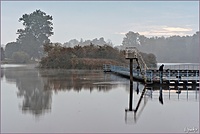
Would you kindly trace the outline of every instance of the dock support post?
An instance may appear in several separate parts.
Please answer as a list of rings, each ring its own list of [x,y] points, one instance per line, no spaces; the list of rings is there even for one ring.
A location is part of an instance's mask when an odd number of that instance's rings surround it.
[[[134,82],[133,81],[133,59],[130,59],[130,83]]]
[[[132,107],[133,93],[133,59],[130,59],[130,93],[129,106],[129,110],[132,111]]]

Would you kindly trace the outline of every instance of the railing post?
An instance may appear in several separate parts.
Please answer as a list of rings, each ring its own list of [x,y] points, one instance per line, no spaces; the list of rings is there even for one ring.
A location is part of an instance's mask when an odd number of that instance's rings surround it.
[[[187,71],[187,85],[188,83],[188,69]]]
[[[196,92],[196,100],[197,98],[197,69],[196,72],[196,86],[195,84]]]
[[[168,73],[169,85],[170,83],[170,77],[171,79],[170,75],[170,71],[171,71],[170,69]]]
[[[179,69],[178,71],[178,84],[179,82]]]
[[[188,99],[188,86],[186,86],[187,90],[187,101]]]
[[[196,72],[196,84],[197,82],[197,77],[198,73],[197,75],[197,69]]]

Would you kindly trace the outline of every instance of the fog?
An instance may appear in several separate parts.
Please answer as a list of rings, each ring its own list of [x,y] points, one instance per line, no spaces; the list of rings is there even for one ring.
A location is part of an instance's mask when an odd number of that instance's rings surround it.
[[[117,48],[122,49],[129,43],[132,42],[132,44],[137,44],[132,46],[136,46],[140,51],[148,53],[152,53],[155,54],[156,57],[158,62],[163,63],[161,62],[168,63],[199,63],[199,49],[200,51],[199,44],[199,32],[197,32],[194,34],[190,36],[181,36],[177,35],[168,37],[151,37],[149,38],[134,32],[130,32],[126,34],[126,35],[121,46],[117,46]]]

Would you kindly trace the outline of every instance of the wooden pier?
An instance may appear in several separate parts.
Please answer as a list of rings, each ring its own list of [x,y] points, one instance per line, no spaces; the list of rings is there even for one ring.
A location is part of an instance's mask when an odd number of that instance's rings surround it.
[[[141,71],[134,68],[133,69],[133,79],[136,81],[142,82],[148,86],[185,86],[183,87],[189,86],[193,87],[195,86],[199,86],[199,70],[195,70],[179,69],[174,70],[176,69],[170,70],[172,69],[167,69],[163,71],[163,78],[159,77],[161,76],[161,72],[157,71],[159,70],[153,69],[141,70]],[[104,72],[111,72],[121,76],[129,79],[130,77],[130,72],[128,67],[120,66],[109,65],[105,65],[103,66]]]

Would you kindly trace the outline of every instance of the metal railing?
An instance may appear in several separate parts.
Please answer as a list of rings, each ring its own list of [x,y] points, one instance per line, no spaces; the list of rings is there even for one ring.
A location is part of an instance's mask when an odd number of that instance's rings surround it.
[[[180,79],[187,80],[196,80],[196,83],[199,79],[199,70],[164,70],[163,75],[163,77],[164,79],[169,81],[170,82],[172,80],[182,80]],[[150,70],[152,69],[147,70],[143,69],[139,70],[135,68],[133,68],[133,75],[134,77],[146,79],[147,84],[148,83],[151,83],[156,79],[161,81],[161,72],[160,72],[157,70]],[[104,68],[105,70],[114,72],[129,76],[129,74],[130,70],[128,66],[122,66],[108,65],[104,65]]]

